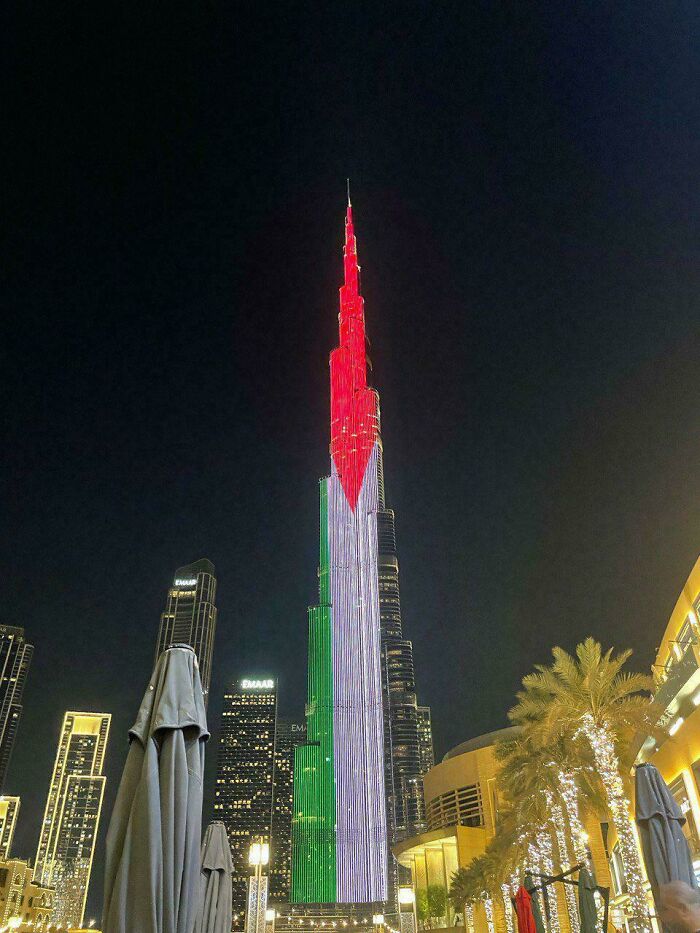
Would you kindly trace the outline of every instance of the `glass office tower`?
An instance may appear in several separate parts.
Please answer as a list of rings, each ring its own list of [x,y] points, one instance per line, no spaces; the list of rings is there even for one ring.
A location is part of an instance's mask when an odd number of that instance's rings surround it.
[[[175,644],[186,644],[193,648],[197,657],[205,702],[208,702],[217,614],[216,601],[216,591],[217,583],[214,566],[209,560],[204,559],[180,568],[176,571],[168,593],[165,611],[161,615],[160,627],[155,656],[155,662],[163,651]]]

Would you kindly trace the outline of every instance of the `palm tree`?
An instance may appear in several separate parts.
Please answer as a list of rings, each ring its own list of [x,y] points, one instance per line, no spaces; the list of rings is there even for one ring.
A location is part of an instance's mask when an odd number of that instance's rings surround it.
[[[462,909],[465,904],[473,904],[480,900],[487,884],[487,858],[484,854],[471,861],[467,867],[460,868],[453,874],[449,897],[456,909]]]
[[[550,809],[563,863],[570,863],[567,844],[562,848],[561,834],[567,831],[560,811],[563,805],[576,863],[588,863],[586,836],[580,817],[580,803],[584,804],[586,808],[602,815],[605,809],[605,797],[602,786],[593,769],[593,758],[591,750],[565,736],[558,736],[544,745],[538,744],[537,723],[526,723],[517,738],[501,741],[496,748],[496,757],[502,762],[499,774],[499,786],[506,785],[506,792],[514,799],[542,790],[552,802]]]
[[[519,702],[509,714],[513,722],[527,726],[543,746],[557,737],[567,736],[575,740],[585,739],[591,748],[596,768],[604,786],[608,805],[620,842],[621,856],[628,884],[632,913],[629,926],[637,933],[651,930],[641,864],[629,816],[629,802],[626,796],[617,751],[621,745],[629,745],[636,733],[652,731],[658,719],[650,702],[651,678],[641,674],[621,672],[632,651],[625,651],[613,657],[613,648],[603,654],[600,644],[589,638],[577,646],[575,658],[559,647],[553,649],[554,662],[551,667],[537,666],[536,672],[523,678],[523,690],[517,695]]]
[[[498,778],[499,786],[516,812],[518,822],[533,821],[543,827],[548,824],[553,832],[561,870],[566,871],[576,863],[587,863],[586,838],[579,814],[579,801],[582,796],[587,808],[601,813],[604,809],[604,797],[600,783],[592,772],[593,759],[590,750],[561,736],[544,746],[538,745],[533,730],[526,727],[521,729],[517,737],[501,741],[496,748],[496,756],[500,763]],[[571,885],[564,885],[564,895],[572,933],[579,933],[579,916],[575,890]],[[574,861],[571,857],[569,839],[573,845]]]
[[[490,933],[494,930],[493,917],[493,892],[498,889],[498,881],[502,868],[500,859],[490,846],[485,853],[472,860],[466,868],[461,868],[453,874],[449,897],[456,909],[463,909],[465,913],[465,925],[468,908],[479,901],[484,905],[488,928]]]
[[[542,837],[550,825],[556,838],[560,868],[565,871],[572,866],[566,832],[567,828],[560,800],[561,788],[559,779],[560,767],[554,759],[555,752],[549,747],[538,747],[526,730],[517,737],[500,743],[496,750],[496,757],[502,763],[498,774],[499,786],[510,801],[518,824],[532,822],[536,827],[529,855],[531,860],[535,850],[539,853],[538,861],[542,860],[547,873],[555,874],[552,853],[551,841]],[[579,933],[579,917],[574,888],[565,884],[564,889],[567,912],[572,933]],[[558,907],[554,891],[548,888],[545,891],[555,929],[559,927]]]

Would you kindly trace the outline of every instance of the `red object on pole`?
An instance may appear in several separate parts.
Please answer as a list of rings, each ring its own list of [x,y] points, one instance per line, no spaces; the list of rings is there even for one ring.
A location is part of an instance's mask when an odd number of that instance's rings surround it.
[[[515,905],[518,929],[518,933],[536,933],[536,926],[532,908],[532,901],[531,896],[527,890],[522,886],[520,886],[515,896]]]

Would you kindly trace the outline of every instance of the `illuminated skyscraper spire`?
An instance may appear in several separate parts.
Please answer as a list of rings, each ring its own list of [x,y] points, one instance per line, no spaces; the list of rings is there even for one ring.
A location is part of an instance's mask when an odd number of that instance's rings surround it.
[[[292,901],[360,903],[383,902],[387,895],[387,847],[379,602],[377,577],[378,439],[378,407],[376,394],[367,385],[363,300],[359,291],[359,272],[351,203],[347,205],[345,223],[344,282],[340,289],[339,345],[330,355],[331,409],[331,477],[321,481],[321,530],[319,605],[309,611],[309,691],[307,709],[308,743],[297,750],[295,760]]]
[[[309,609],[309,659],[306,745],[296,748],[294,774],[292,902],[381,903],[391,899],[397,875],[388,847],[396,838],[423,829],[419,741],[411,643],[402,638],[393,514],[384,504],[378,394],[368,386],[365,325],[352,207],[348,190],[343,257],[344,280],[339,292],[339,344],[330,354],[330,436],[331,476],[320,483],[319,604]],[[395,732],[401,740],[395,752],[392,739]]]
[[[364,302],[359,289],[359,271],[351,203],[347,204],[345,224],[344,267],[344,283],[340,288],[339,345],[330,355],[331,403],[331,455],[350,508],[354,511],[371,454],[378,437],[378,410],[376,393],[367,386],[367,371]]]

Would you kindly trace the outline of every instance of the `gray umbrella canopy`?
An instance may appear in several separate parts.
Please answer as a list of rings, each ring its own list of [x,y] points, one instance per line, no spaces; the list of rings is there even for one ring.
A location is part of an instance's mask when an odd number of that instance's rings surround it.
[[[647,873],[654,897],[657,903],[659,886],[672,881],[682,881],[694,888],[698,887],[687,842],[682,829],[685,818],[656,767],[650,764],[637,766],[635,780],[635,815]]]
[[[595,881],[588,870],[585,865],[580,868],[578,880],[578,897],[581,933],[596,933],[597,925],[597,907],[594,895],[596,889],[596,885]]]
[[[202,847],[199,911],[195,927],[195,933],[230,933],[232,922],[232,875],[233,867],[230,846],[225,827],[222,822],[217,821],[210,824],[207,828]]]
[[[160,656],[131,731],[128,755],[107,834],[103,933],[192,933],[198,908],[204,744],[209,736],[197,660],[191,648],[177,645]]]

